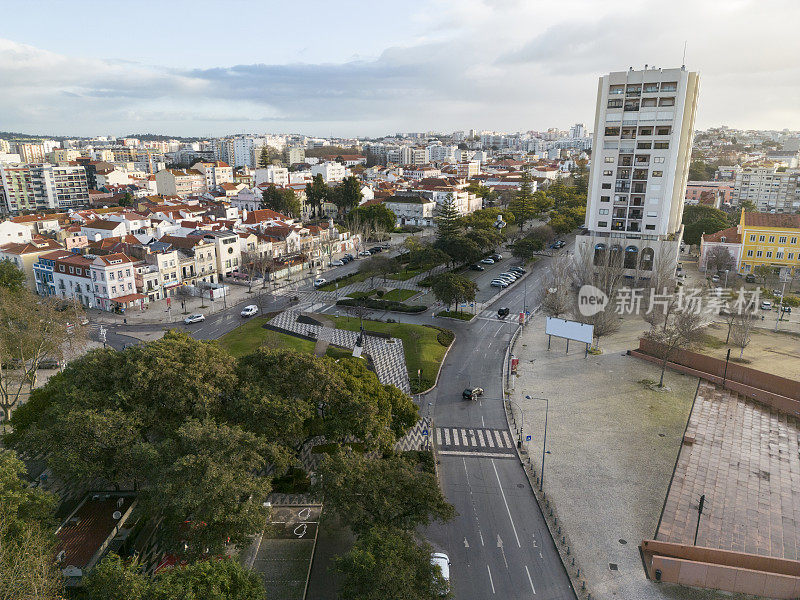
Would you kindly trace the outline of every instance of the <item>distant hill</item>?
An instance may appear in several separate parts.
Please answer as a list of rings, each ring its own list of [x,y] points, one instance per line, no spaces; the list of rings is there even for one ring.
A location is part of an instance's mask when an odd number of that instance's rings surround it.
[[[19,132],[14,132],[0,131],[0,139],[13,140],[36,140],[47,139],[62,140],[69,138],[65,136],[45,135],[31,134]]]

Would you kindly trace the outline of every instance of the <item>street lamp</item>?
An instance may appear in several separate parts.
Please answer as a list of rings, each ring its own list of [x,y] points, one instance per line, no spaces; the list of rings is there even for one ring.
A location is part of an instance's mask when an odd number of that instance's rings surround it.
[[[521,425],[518,432],[518,447],[521,447],[522,441],[522,437],[524,429],[524,413],[519,405],[514,401],[509,398],[506,398],[506,402],[516,405],[520,413],[521,417]]]
[[[526,396],[526,399],[533,400],[542,400],[546,402],[546,408],[543,441],[542,460],[540,482],[540,492],[543,488],[544,473],[545,463],[545,456],[548,452],[546,449],[546,445],[547,425],[549,409],[549,399],[545,398],[533,398],[530,396]]]

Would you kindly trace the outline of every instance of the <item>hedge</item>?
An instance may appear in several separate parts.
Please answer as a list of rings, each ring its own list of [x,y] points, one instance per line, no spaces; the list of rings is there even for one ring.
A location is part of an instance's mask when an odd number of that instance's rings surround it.
[[[347,306],[363,306],[370,309],[392,311],[408,313],[418,313],[427,310],[427,307],[423,305],[408,305],[404,303],[396,301],[389,301],[370,298],[352,299],[346,298],[337,301],[336,305]]]

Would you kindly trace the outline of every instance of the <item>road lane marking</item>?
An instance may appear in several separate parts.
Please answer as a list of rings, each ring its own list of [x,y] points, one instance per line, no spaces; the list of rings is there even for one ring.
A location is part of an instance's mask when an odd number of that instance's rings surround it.
[[[464,429],[459,429],[460,438],[461,442],[461,445],[465,446],[469,446],[469,444],[466,430]]]
[[[487,445],[485,441],[484,434],[483,430],[478,430],[478,433],[476,437],[478,442],[479,447],[484,447]]]
[[[507,459],[516,458],[516,455],[508,453],[496,453],[473,451],[460,451],[442,450],[437,453],[444,456],[478,457],[483,458],[490,458]]]
[[[521,544],[519,539],[517,533],[504,492],[500,481],[498,472],[495,465],[494,460],[491,460],[492,465],[495,473],[498,484],[511,524],[518,546],[521,548]]]
[[[487,569],[489,576],[490,583],[493,595],[494,594],[496,593],[495,590],[492,577],[491,571],[489,566],[487,563]]]
[[[441,446],[442,442],[441,428],[437,428],[435,433],[436,437],[436,444],[440,446]]]
[[[450,445],[450,430],[446,428],[443,428],[445,443],[445,445]]]
[[[482,414],[481,418],[482,422],[482,426],[485,427],[485,424],[484,417]]]
[[[536,591],[534,586],[532,582],[531,576],[527,566],[526,564],[525,568],[528,579],[534,595],[535,593],[536,595]]]
[[[513,447],[513,443],[507,431],[502,431],[502,436],[507,445],[506,447],[510,447],[509,448]]]
[[[495,447],[494,436],[493,438],[493,433],[490,429],[490,431],[487,431],[487,438],[488,444],[490,448],[494,448]]]

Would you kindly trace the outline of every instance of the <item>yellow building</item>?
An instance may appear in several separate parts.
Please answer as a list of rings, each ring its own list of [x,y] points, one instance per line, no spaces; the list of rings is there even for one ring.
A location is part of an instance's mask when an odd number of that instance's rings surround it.
[[[739,272],[743,274],[751,273],[758,265],[765,265],[781,270],[782,274],[800,273],[800,214],[776,214],[742,211],[739,228],[742,242],[742,248]]]

